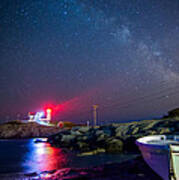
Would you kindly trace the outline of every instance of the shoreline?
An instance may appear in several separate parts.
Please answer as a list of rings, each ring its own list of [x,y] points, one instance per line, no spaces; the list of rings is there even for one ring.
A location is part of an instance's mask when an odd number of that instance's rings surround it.
[[[135,180],[133,179],[142,180],[161,180],[161,178],[154,172],[151,169],[144,161],[140,154],[140,156],[135,158],[134,158],[130,160],[119,163],[109,163],[98,166],[95,166],[87,168],[65,168],[54,170],[48,171],[44,171],[40,173],[39,174],[35,172],[33,173],[22,173],[4,174],[0,174],[0,179],[5,180],[19,180],[24,179],[22,180],[37,179],[41,179],[52,180],[57,179],[62,180],[60,179],[71,180],[75,179],[96,180],[105,180],[108,178],[110,178],[118,180]]]
[[[80,127],[74,127],[70,129],[55,129],[56,132],[54,132],[54,128],[49,134],[47,143],[50,143],[53,147],[64,148],[72,152],[77,149],[81,155],[95,155],[101,152],[106,153],[113,154],[119,153],[119,154],[136,152],[135,139],[148,135],[161,134],[171,134],[179,132],[179,119],[162,119],[160,120],[146,120],[138,122],[134,122],[118,124],[114,124],[93,128],[84,126]],[[95,180],[105,180],[108,178],[112,177],[117,180],[135,180],[133,179],[142,180],[160,180],[159,176],[152,171],[144,161],[140,153],[140,156],[136,158],[126,161],[119,163],[103,164],[96,166],[80,168],[76,168],[72,164],[72,167],[39,172],[25,173],[8,173],[0,174],[0,179],[4,180],[39,179],[44,179],[51,180],[58,179],[60,180],[64,178],[66,180],[78,179]],[[25,126],[24,124],[12,124],[8,127],[14,128],[13,131],[17,131],[14,126],[18,128],[18,132],[22,132],[25,128],[28,133],[28,131],[37,133],[39,136],[35,138],[39,138],[43,134],[40,134],[42,126],[37,126],[31,127],[32,123]],[[0,140],[4,141],[13,140],[25,140],[34,138],[35,137],[21,138],[15,137],[17,138],[4,138],[0,139]],[[49,127],[45,128],[45,132],[48,132]]]

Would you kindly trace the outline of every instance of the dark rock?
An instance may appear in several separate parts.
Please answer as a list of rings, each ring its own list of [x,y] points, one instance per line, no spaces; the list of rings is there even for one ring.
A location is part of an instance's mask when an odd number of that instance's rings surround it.
[[[78,130],[79,132],[84,133],[88,132],[90,129],[90,127],[86,126],[82,127],[81,126]]]
[[[132,136],[131,136],[127,138],[126,138],[123,145],[123,150],[127,152],[134,152],[139,153],[140,152],[136,144],[135,145],[136,138]]]
[[[139,127],[135,127],[132,132],[131,134],[134,135],[138,133],[140,129]]]
[[[158,130],[159,132],[159,134],[170,134],[172,132],[170,128],[162,128]]]
[[[13,121],[15,122],[11,122],[3,124],[0,125],[0,138],[2,139],[17,138],[15,139],[30,138],[42,137],[46,137],[48,136],[56,133],[60,131],[59,130],[57,127],[45,126],[38,124],[34,122],[35,123],[27,123],[19,122]]]
[[[70,149],[76,149],[82,151],[82,152],[87,151],[92,151],[99,148],[104,149],[108,152],[113,153],[121,153],[121,151],[130,152],[138,152],[138,148],[135,144],[136,139],[144,136],[151,135],[162,134],[166,134],[177,133],[179,129],[179,120],[175,119],[163,119],[159,120],[146,120],[137,122],[123,123],[116,125],[109,125],[103,126],[96,128],[84,127],[80,127],[72,128],[72,130],[68,130],[60,132],[54,136],[50,136],[49,139],[51,143],[59,146],[60,147],[66,147]]]
[[[90,150],[89,144],[85,142],[77,142],[78,148],[81,152],[85,152]]]
[[[179,117],[179,108],[177,108],[168,112],[168,117]]]
[[[114,126],[110,125],[106,126],[102,126],[98,129],[101,130],[102,130],[104,134],[108,135],[109,136],[114,136],[115,134],[115,130],[116,128]]]
[[[104,134],[104,131],[102,130],[96,130],[95,135],[97,136],[101,136],[99,135]]]
[[[115,133],[116,137],[118,137],[125,136],[131,133],[132,133],[132,129],[129,124],[129,126],[124,125],[120,125],[122,126],[117,127],[115,131],[116,135]]]
[[[105,134],[101,134],[97,136],[96,141],[99,142],[104,142],[106,139],[107,138],[109,137]]]
[[[73,142],[71,141],[74,141],[76,137],[77,136],[71,135],[62,135],[61,142],[67,144],[71,145],[69,144]]]
[[[81,132],[77,130],[75,131],[76,130],[71,130],[70,134],[71,132],[71,135],[79,136],[83,134]]]
[[[121,140],[117,139],[113,139],[109,141],[108,141],[106,145],[106,149],[105,147],[107,153],[119,153],[123,151],[123,142]]]

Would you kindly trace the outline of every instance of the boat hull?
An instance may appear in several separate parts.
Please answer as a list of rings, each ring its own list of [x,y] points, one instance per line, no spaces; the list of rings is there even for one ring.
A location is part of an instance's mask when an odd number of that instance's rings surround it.
[[[169,149],[168,145],[164,145],[150,144],[145,143],[141,141],[142,138],[138,140],[137,139],[136,143],[138,146],[141,152],[144,159],[151,168],[161,177],[165,180],[170,180],[170,156]],[[164,136],[159,136],[157,137],[149,136],[155,138],[160,138]]]

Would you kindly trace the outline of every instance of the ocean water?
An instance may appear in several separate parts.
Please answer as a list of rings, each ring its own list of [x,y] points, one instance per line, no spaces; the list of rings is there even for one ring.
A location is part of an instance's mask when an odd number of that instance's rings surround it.
[[[125,161],[136,157],[136,155],[120,154],[114,155],[108,154],[104,154],[88,156],[78,156],[72,153],[66,153],[60,148],[53,147],[48,143],[34,143],[35,139],[30,139],[26,140],[0,140],[0,174],[19,173],[30,173],[35,172],[39,173],[43,171],[47,171],[51,170],[64,168],[68,167],[75,167],[79,168],[88,167],[104,164],[106,163],[119,162]]]

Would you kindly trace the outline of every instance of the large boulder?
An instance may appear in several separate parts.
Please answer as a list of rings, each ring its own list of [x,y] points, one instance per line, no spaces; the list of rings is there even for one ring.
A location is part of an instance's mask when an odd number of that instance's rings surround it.
[[[74,141],[76,137],[77,136],[71,135],[63,135],[61,139],[61,142],[67,144],[73,143],[71,142]]]
[[[86,126],[82,127],[81,127],[77,130],[81,133],[87,133],[90,129],[90,127]]]
[[[159,130],[159,134],[162,134],[160,135],[164,134],[168,134],[172,133],[172,129],[170,128],[160,128]]]
[[[99,142],[104,142],[105,141],[107,137],[110,137],[108,136],[107,135],[103,133],[104,134],[101,134],[96,137],[96,141]]]
[[[140,131],[140,128],[139,127],[135,127],[132,132],[132,133],[130,134],[135,135]]]
[[[70,134],[72,135],[79,136],[83,134],[78,130],[74,131],[76,130],[71,130]]]
[[[114,127],[109,125],[110,126],[104,126],[100,127],[99,131],[100,130],[102,130],[104,134],[108,135],[106,136],[110,136],[114,135],[114,130],[115,128]]]
[[[103,141],[106,141],[104,140],[112,136],[112,133],[110,129],[104,128],[106,129],[100,130],[96,130],[95,134],[96,138],[97,143],[98,142]]]
[[[96,130],[95,135],[97,136],[101,136],[99,135],[104,134],[104,131],[102,130]]]
[[[123,151],[123,142],[119,139],[112,139],[106,143],[106,147],[105,148],[107,153],[119,153]]]
[[[80,152],[85,152],[90,150],[89,144],[88,143],[79,141],[78,143],[77,141],[78,150],[82,151]]]
[[[122,125],[118,127],[115,129],[115,135],[116,137],[120,137],[125,136],[132,133],[133,130],[130,125]]]
[[[154,119],[154,121],[143,123],[141,127],[143,131],[145,131],[153,129],[153,130],[159,127],[161,122],[159,121],[155,121]]]

